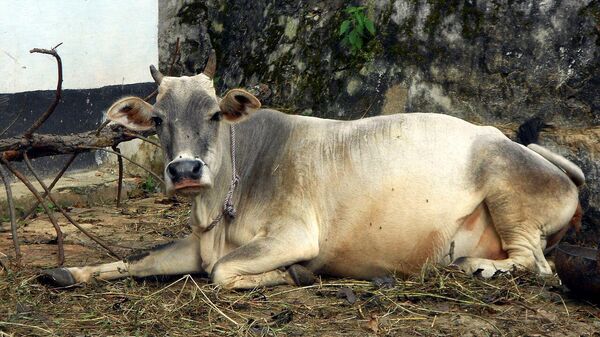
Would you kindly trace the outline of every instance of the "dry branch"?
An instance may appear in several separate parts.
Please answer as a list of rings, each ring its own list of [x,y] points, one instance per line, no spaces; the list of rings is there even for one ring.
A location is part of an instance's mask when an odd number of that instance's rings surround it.
[[[27,187],[40,203],[43,208],[45,212],[48,216],[55,229],[57,235],[58,255],[58,265],[61,266],[64,262],[64,255],[63,236],[62,232],[54,215],[43,201],[42,197],[28,179],[20,172],[8,161],[4,157],[0,156],[0,162]]]
[[[0,164],[0,177],[6,189],[7,199],[11,224],[11,230],[13,242],[15,250],[16,258],[17,263],[20,263],[20,259],[21,255],[17,232],[17,225],[15,211],[14,203],[11,186],[8,180],[7,176],[4,171],[4,168]]]
[[[4,139],[0,139],[0,152],[6,161],[19,161],[23,160],[23,153],[27,152],[29,158],[33,158],[63,154],[70,154],[90,151],[95,148],[104,147],[112,147],[118,145],[119,143],[137,138],[129,131],[125,132],[125,130],[122,126],[112,125],[104,129],[97,136],[95,131],[90,131],[76,134],[66,135],[38,134],[33,134],[29,139],[18,136]],[[146,135],[152,134],[148,132]]]
[[[118,164],[118,176],[117,195],[116,206],[118,209],[121,205],[121,200],[123,181],[123,161],[120,150],[117,146],[113,146],[112,149],[120,155],[117,156]]]
[[[54,100],[47,109],[45,113],[41,115],[23,135],[25,138],[29,138],[52,114],[59,103],[61,98],[62,90],[62,62],[60,57],[56,51],[56,48],[60,46],[63,43],[59,43],[59,44],[50,50],[46,49],[35,48],[29,51],[32,53],[39,53],[51,55],[55,58],[57,63],[58,73],[57,87]]]
[[[75,159],[77,155],[79,154],[75,153],[71,155],[71,156],[67,162],[60,171],[55,178],[48,187],[48,190],[51,191]],[[39,202],[36,202],[20,219],[21,221],[27,219],[35,210],[39,204]],[[45,199],[48,193],[44,193],[41,197]]]
[[[115,252],[107,245],[90,233],[83,228],[67,213],[64,210],[55,200],[52,195],[50,191],[43,181],[36,172],[33,167],[27,155],[25,153],[24,158],[25,162],[28,168],[32,174],[36,179],[45,192],[47,196],[63,216],[85,235],[105,249],[111,253],[115,258],[121,259],[119,255]]]
[[[100,150],[111,152],[119,156],[119,187],[117,200],[120,205],[122,182],[122,159],[125,159],[145,170],[162,182],[161,178],[149,170],[119,153],[106,149],[107,147],[115,149],[119,143],[137,138],[144,140],[158,146],[158,144],[144,137],[153,134],[153,132],[138,134],[126,130],[122,127],[117,125],[109,125],[109,121],[105,121],[97,130],[69,135],[37,134],[36,132],[53,113],[61,100],[63,75],[62,70],[62,61],[56,50],[62,43],[51,49],[33,48],[29,53],[39,53],[51,55],[56,59],[58,72],[57,86],[54,100],[45,111],[22,135],[4,139],[0,139],[0,175],[6,187],[9,204],[14,243],[17,259],[21,256],[16,230],[17,229],[12,196],[7,175],[2,170],[3,165],[24,184],[37,199],[37,203],[33,209],[40,203],[54,227],[57,235],[58,255],[58,264],[62,265],[64,261],[63,235],[54,215],[43,200],[47,197],[67,219],[84,234],[104,248],[114,256],[118,258],[117,254],[107,245],[84,229],[62,209],[51,194],[51,190],[62,176],[79,153]],[[33,168],[29,159],[63,154],[70,154],[72,155],[48,188]],[[31,183],[11,162],[25,160],[26,165],[45,191],[43,197]],[[0,133],[0,137],[12,126],[13,122]],[[32,212],[30,210],[23,218],[27,217]],[[179,43],[175,52],[179,54]]]
[[[161,182],[161,184],[165,185],[165,183],[163,179],[155,173],[136,162],[118,152],[105,148],[97,147],[93,147],[93,149],[99,150],[114,154],[126,160],[132,164],[144,170],[149,174],[153,176],[156,179]]]

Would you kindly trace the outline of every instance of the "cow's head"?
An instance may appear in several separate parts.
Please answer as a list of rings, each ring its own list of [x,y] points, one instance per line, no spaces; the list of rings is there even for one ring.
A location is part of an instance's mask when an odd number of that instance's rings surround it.
[[[137,97],[129,97],[119,100],[110,107],[107,114],[109,119],[132,130],[143,131],[155,128],[163,149],[165,160],[164,174],[167,194],[178,193],[195,194],[206,188],[211,187],[215,175],[219,171],[224,149],[218,140],[219,133],[227,132],[228,128],[222,127],[223,123],[237,123],[261,105],[258,99],[242,89],[232,89],[221,100],[216,95],[212,79],[216,69],[215,54],[213,50],[202,74],[191,77],[164,77],[154,66],[150,66],[151,75],[159,86],[156,103],[152,105]]]

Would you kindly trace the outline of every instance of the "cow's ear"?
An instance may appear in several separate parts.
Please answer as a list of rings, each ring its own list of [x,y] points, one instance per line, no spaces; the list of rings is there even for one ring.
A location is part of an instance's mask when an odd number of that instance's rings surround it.
[[[124,126],[129,129],[139,131],[144,131],[152,129],[154,126],[152,119],[152,112],[153,108],[152,105],[137,97],[126,97],[116,102],[108,109],[107,116],[108,119],[114,122]]]
[[[255,96],[244,90],[240,89],[231,89],[220,102],[220,109],[223,116],[227,121],[233,122],[237,122],[243,119],[243,118],[261,107],[261,103]]]

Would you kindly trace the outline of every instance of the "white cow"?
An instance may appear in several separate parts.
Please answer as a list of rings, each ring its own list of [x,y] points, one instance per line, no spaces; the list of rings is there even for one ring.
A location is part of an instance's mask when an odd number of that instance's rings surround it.
[[[261,108],[258,99],[242,89],[232,89],[221,99],[216,96],[212,78],[215,66],[213,53],[204,73],[191,77],[164,77],[151,66],[152,74],[159,86],[157,102],[151,105],[136,97],[123,98],[109,108],[108,118],[133,130],[156,129],[164,151],[166,192],[189,195],[193,200],[192,219],[193,233],[187,238],[118,262],[77,268],[62,268],[46,271],[47,276],[61,286],[96,278],[108,280],[128,276],[162,275],[207,272],[215,283],[228,288],[249,288],[282,284],[309,284],[313,273],[367,279],[398,273],[415,273],[427,262],[455,264],[467,273],[479,273],[486,277],[518,267],[548,274],[552,272],[543,252],[546,247],[557,242],[570,224],[578,219],[578,186],[585,182],[581,170],[569,161],[535,144],[526,147],[510,140],[494,127],[474,125],[447,115],[413,113],[343,121],[291,115]],[[237,174],[237,184],[231,178]]]

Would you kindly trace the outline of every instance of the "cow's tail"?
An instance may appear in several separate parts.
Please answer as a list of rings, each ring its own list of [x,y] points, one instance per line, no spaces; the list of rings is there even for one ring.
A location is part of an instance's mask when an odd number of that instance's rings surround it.
[[[567,159],[537,144],[539,137],[539,133],[544,129],[551,128],[552,126],[545,123],[539,116],[528,120],[519,126],[516,137],[518,142],[526,146],[533,151],[537,153],[564,171],[569,178],[579,187],[585,183],[585,177],[582,170],[576,165]]]

